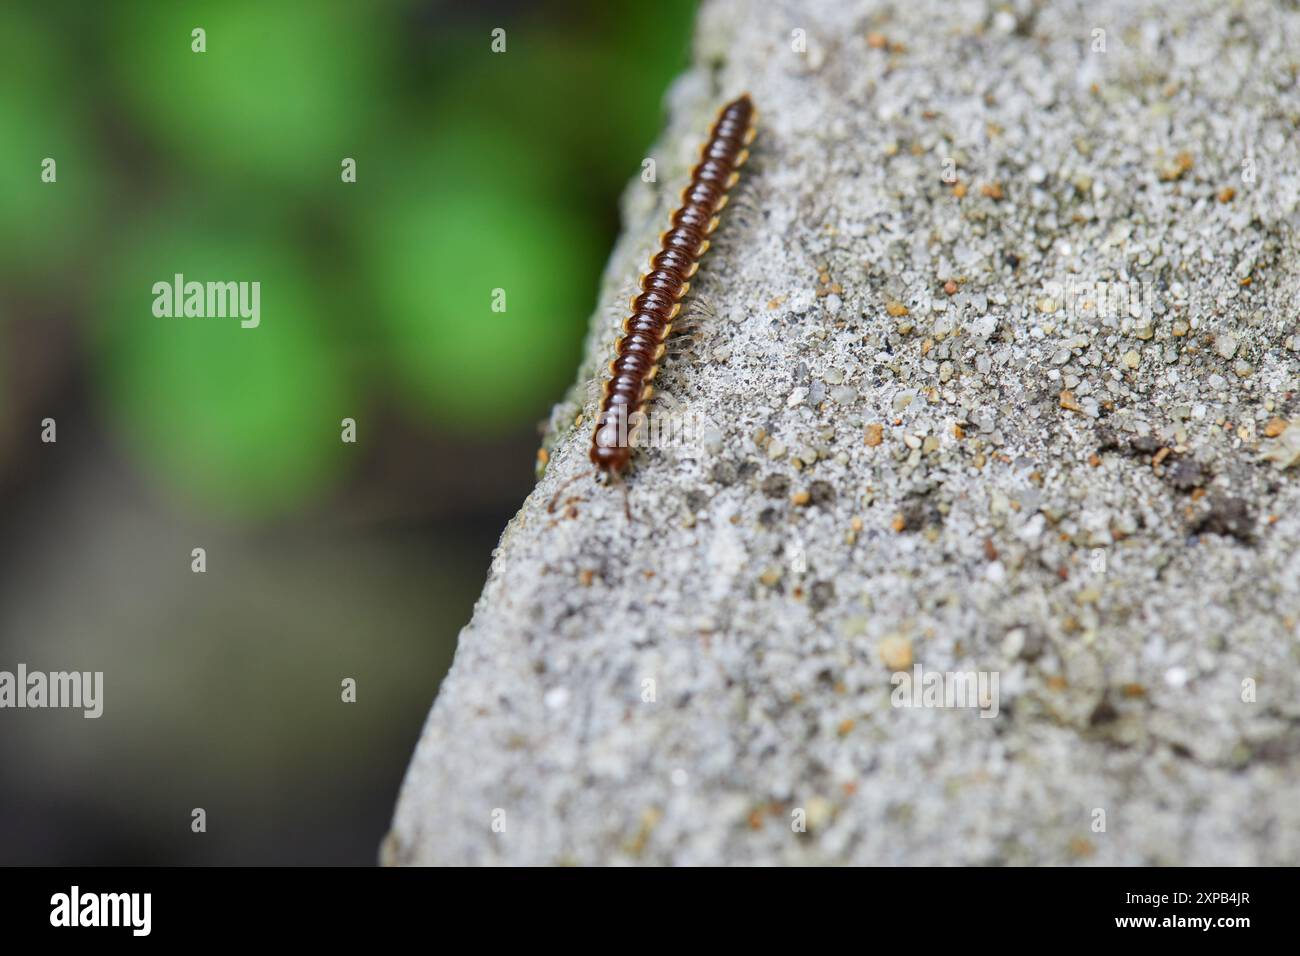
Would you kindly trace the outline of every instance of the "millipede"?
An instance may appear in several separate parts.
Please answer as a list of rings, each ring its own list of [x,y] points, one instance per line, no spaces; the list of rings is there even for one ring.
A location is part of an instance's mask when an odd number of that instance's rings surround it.
[[[659,236],[659,247],[639,282],[640,292],[632,297],[629,317],[623,322],[623,334],[616,345],[591,441],[590,458],[597,469],[615,477],[627,469],[636,440],[636,427],[629,436],[628,425],[653,396],[653,382],[666,349],[665,342],[709,242],[749,153],[748,147],[756,135],[756,112],[747,93],[722,107],[681,197],[681,204],[672,215],[670,228]]]
[[[667,348],[665,344],[695,274],[717,228],[731,188],[736,184],[756,134],[757,113],[747,93],[722,107],[671,219],[670,226],[659,238],[659,245],[639,283],[639,292],[632,297],[629,316],[625,320],[610,363],[588,455],[598,471],[617,478],[629,467],[639,425],[628,428],[654,395],[653,382]]]

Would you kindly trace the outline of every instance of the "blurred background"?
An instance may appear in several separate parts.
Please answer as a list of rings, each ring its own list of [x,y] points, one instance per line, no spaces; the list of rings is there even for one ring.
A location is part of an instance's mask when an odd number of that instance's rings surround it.
[[[94,3],[6,0],[0,17],[0,669],[104,671],[104,717],[59,710],[0,710],[0,864],[374,864],[407,760],[479,591],[500,532],[533,484],[540,424],[573,377],[602,266],[618,227],[617,200],[660,130],[664,90],[686,63],[694,2],[634,4],[306,0]],[[197,281],[260,281],[261,327],[241,330],[238,319],[154,317],[152,285],[178,273]],[[356,419],[356,444],[341,442],[341,419]],[[206,810],[207,833],[191,832],[191,811]],[[492,289],[506,289],[507,312],[491,311]],[[356,679],[356,703],[341,702],[341,681]],[[40,441],[44,418],[56,420],[57,443]],[[207,572],[191,571],[193,548],[206,549]],[[206,53],[191,52],[193,28],[206,30]],[[56,182],[40,181],[45,158],[55,159]],[[493,29],[505,29],[505,53],[491,51]],[[356,183],[340,178],[347,158],[356,161]]]

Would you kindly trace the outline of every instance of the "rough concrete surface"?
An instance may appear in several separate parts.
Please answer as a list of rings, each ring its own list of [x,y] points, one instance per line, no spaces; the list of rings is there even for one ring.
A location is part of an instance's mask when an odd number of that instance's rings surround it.
[[[1300,864],[1300,420],[1296,375],[1300,351],[1300,13],[1294,3],[751,2],[715,0],[700,12],[694,66],[669,92],[670,124],[656,150],[659,184],[632,183],[577,386],[553,414],[546,474],[504,534],[483,593],[412,761],[382,858],[396,864]],[[594,382],[608,359],[624,307],[718,105],[748,89],[762,115],[754,154],[690,295],[694,317],[658,376],[665,408],[709,422],[691,441],[640,451],[628,482],[631,524],[619,489],[580,479],[549,514],[548,499],[587,464]],[[997,709],[894,706],[893,672],[995,674]]]

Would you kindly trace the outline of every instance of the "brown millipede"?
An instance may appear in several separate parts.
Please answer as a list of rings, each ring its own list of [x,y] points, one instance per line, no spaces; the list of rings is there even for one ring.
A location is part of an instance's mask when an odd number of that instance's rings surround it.
[[[635,439],[635,425],[630,436],[627,425],[653,396],[653,380],[665,351],[665,343],[701,259],[710,244],[708,238],[718,226],[719,216],[749,154],[747,147],[756,136],[756,112],[747,93],[722,108],[705,143],[667,231],[660,236],[660,246],[640,280],[640,293],[632,297],[630,315],[623,323],[623,336],[617,341],[591,441],[590,458],[599,470],[616,476],[628,467]]]
[[[659,248],[639,282],[640,292],[632,297],[630,311],[610,365],[591,442],[590,458],[597,469],[612,477],[621,474],[630,463],[642,409],[653,395],[652,383],[666,350],[665,343],[700,261],[710,244],[708,237],[717,229],[720,214],[748,156],[748,146],[756,136],[756,113],[748,93],[722,107],[681,197],[681,204],[672,215],[669,229],[660,235]],[[548,510],[553,510],[559,491]]]

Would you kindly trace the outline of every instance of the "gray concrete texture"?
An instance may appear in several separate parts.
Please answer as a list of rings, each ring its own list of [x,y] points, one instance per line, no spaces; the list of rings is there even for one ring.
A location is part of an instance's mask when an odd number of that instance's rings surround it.
[[[577,384],[552,417],[546,473],[507,529],[410,768],[381,858],[393,864],[1300,864],[1300,403],[1296,375],[1300,349],[1300,12],[1294,3],[753,2],[714,0],[699,13],[693,67],[672,87],[655,184],[632,181]],[[560,485],[586,469],[595,392],[628,300],[718,106],[747,89],[761,112],[754,154],[688,298],[688,320],[660,374],[658,411],[697,427],[639,453],[627,483],[630,524],[621,491],[582,477],[547,511]],[[981,707],[903,706],[894,676],[919,666],[942,681],[967,672],[987,681]]]

